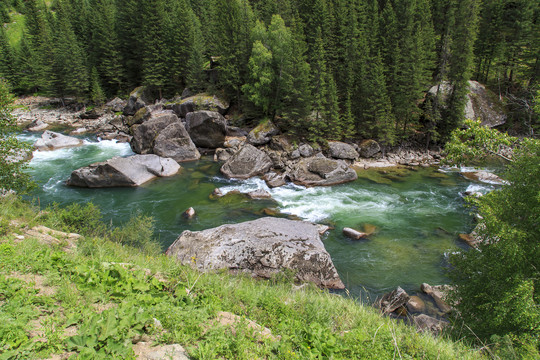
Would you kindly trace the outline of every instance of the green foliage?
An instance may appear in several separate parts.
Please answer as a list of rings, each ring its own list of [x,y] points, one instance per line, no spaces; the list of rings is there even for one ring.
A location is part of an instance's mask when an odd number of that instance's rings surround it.
[[[531,359],[540,356],[540,344],[538,340],[540,333],[540,312],[538,306],[540,299],[540,242],[540,216],[540,141],[525,138],[517,147],[512,161],[507,167],[504,178],[509,184],[474,201],[478,211],[482,218],[481,224],[478,228],[478,238],[482,240],[477,250],[473,250],[453,254],[450,259],[453,266],[450,271],[450,276],[455,286],[453,297],[455,305],[459,312],[459,317],[472,331],[477,336],[486,341],[493,335],[501,337],[508,336],[520,351],[525,351]],[[464,158],[457,152],[466,150],[465,159],[471,160],[482,154],[494,152],[500,144],[509,145],[512,139],[493,130],[486,130],[473,122],[469,122],[470,128],[463,131],[455,131],[449,144],[449,152],[453,160],[462,162]],[[467,151],[465,147],[475,148]]]
[[[482,126],[480,121],[470,120],[466,120],[465,123],[466,128],[462,130],[456,130],[451,133],[449,142],[446,145],[444,150],[445,154],[445,162],[461,165],[467,163],[477,163],[489,157],[500,156],[503,151],[508,149],[513,145],[517,143],[517,139],[497,130]]]
[[[17,139],[14,134],[15,128],[15,121],[11,114],[13,98],[9,91],[9,87],[6,81],[0,78],[0,193],[4,193],[10,190],[20,193],[24,193],[30,190],[34,186],[29,176],[24,171],[27,165],[28,157],[31,152],[31,147]]]
[[[46,218],[49,224],[60,228],[68,232],[72,232],[90,236],[95,236],[104,235],[106,231],[106,227],[101,221],[102,216],[98,207],[92,203],[87,203],[83,205],[75,203],[62,208],[56,203],[46,209]]]
[[[141,214],[136,215],[131,217],[127,223],[120,227],[115,228],[111,231],[110,236],[111,240],[120,244],[141,249],[149,254],[158,254],[161,250],[160,246],[154,239],[154,219],[148,216],[145,216]]]

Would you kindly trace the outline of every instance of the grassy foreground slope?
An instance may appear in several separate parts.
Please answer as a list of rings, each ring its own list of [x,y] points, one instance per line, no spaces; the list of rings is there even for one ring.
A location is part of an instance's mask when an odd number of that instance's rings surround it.
[[[223,273],[203,274],[176,263],[168,257],[121,244],[128,233],[144,232],[144,224],[133,222],[126,228],[97,237],[89,235],[78,238],[36,227],[42,225],[59,230],[70,231],[92,219],[83,219],[80,206],[67,210],[52,208],[41,211],[13,197],[0,199],[0,326],[0,359],[29,359],[54,358],[53,354],[61,354],[60,358],[107,359],[134,359],[133,344],[139,341],[182,345],[192,359],[471,359],[483,358],[481,354],[475,350],[449,340],[416,333],[415,329],[381,316],[373,309],[346,298],[309,286],[299,287],[292,284],[286,277],[264,281]],[[224,324],[217,319],[220,312],[229,312],[239,316],[234,324]],[[272,331],[261,333],[257,326],[249,325],[248,319]],[[83,226],[79,229],[90,234],[93,229]]]

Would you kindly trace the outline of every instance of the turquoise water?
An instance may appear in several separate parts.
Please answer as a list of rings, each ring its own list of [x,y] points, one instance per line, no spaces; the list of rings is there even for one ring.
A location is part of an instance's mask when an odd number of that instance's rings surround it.
[[[132,154],[129,145],[86,138],[85,146],[48,152],[35,152],[29,170],[39,186],[32,195],[42,206],[54,202],[62,204],[92,202],[100,207],[106,221],[119,224],[125,221],[134,213],[141,212],[156,218],[157,236],[165,250],[184,230],[197,230],[255,219],[270,214],[300,218],[309,221],[329,224],[336,228],[322,237],[325,245],[350,292],[357,295],[369,293],[374,296],[400,285],[407,290],[417,290],[422,282],[433,284],[444,283],[445,254],[464,246],[457,238],[457,234],[470,231],[473,225],[460,195],[464,190],[489,191],[492,186],[474,184],[462,178],[457,171],[441,171],[435,168],[408,170],[381,169],[360,172],[358,181],[333,187],[307,188],[291,185],[269,190],[261,179],[236,181],[223,178],[219,172],[219,165],[208,158],[195,162],[183,163],[180,174],[170,178],[157,179],[137,188],[89,189],[68,187],[63,184],[73,170],[94,162]],[[274,200],[249,200],[241,196],[228,196],[214,201],[208,197],[216,187],[226,193],[234,190],[247,191],[263,188],[271,193]],[[344,226],[362,230],[366,226],[376,230],[367,240],[352,241],[341,234]],[[194,220],[183,219],[182,214],[190,206],[198,212]],[[33,142],[40,134],[22,134],[21,138]]]

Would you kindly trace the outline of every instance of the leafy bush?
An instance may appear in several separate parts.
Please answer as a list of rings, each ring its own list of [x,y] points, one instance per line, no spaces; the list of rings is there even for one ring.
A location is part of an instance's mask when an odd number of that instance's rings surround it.
[[[131,217],[129,221],[125,225],[113,229],[110,234],[110,239],[115,242],[128,246],[138,248],[149,254],[157,254],[161,251],[161,247],[153,238],[155,221],[152,217],[139,214]]]
[[[46,212],[48,215],[48,222],[53,223],[50,225],[61,227],[64,231],[75,232],[87,236],[98,236],[106,233],[106,227],[102,221],[102,215],[100,209],[92,203],[86,203],[84,206],[77,203],[71,204],[63,208],[61,208],[58,204],[54,203],[53,205],[47,208]]]

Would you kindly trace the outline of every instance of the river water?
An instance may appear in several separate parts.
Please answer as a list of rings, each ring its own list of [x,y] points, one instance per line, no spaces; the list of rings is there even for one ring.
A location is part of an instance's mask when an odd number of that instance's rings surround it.
[[[55,202],[62,204],[92,202],[100,207],[106,221],[119,225],[137,212],[153,216],[156,221],[156,235],[165,250],[183,230],[200,230],[228,223],[236,223],[254,219],[277,212],[283,216],[292,215],[305,220],[333,225],[335,229],[323,236],[323,240],[343,281],[355,296],[375,296],[398,286],[414,291],[423,283],[440,284],[445,282],[446,254],[466,246],[457,239],[458,233],[469,233],[474,224],[459,193],[468,190],[486,192],[492,190],[492,186],[473,183],[461,177],[458,171],[442,171],[434,167],[401,170],[385,169],[362,171],[356,182],[330,187],[306,188],[291,184],[270,190],[261,179],[238,181],[226,179],[219,174],[219,165],[207,157],[195,162],[183,163],[180,174],[170,178],[157,179],[137,188],[84,189],[65,186],[64,182],[73,170],[95,162],[133,154],[129,145],[86,137],[84,146],[47,152],[35,151],[29,170],[39,186],[31,196],[43,206]],[[245,192],[261,188],[270,192],[274,200],[248,200],[240,196],[227,196],[218,200],[212,200],[208,197],[216,187],[226,193],[236,189]],[[342,235],[343,226],[361,230],[366,226],[376,230],[367,240],[353,241]],[[183,219],[182,214],[190,206],[198,212],[194,220]],[[24,133],[19,137],[31,143],[41,135]]]

